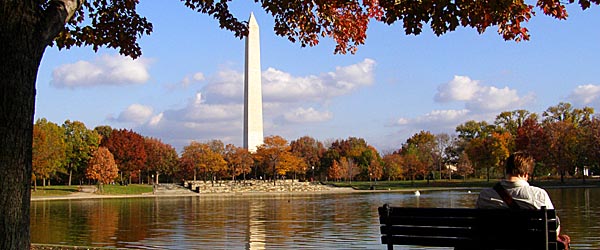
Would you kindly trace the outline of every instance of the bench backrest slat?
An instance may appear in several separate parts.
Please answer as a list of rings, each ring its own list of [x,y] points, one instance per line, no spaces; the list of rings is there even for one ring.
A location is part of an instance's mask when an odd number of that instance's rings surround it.
[[[398,235],[420,236],[425,237],[472,237],[472,228],[448,227],[427,227],[405,226],[382,226],[380,230],[382,234]]]

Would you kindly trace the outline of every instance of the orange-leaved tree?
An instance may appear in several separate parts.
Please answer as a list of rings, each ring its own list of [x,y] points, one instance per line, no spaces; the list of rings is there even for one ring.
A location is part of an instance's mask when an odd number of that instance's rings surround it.
[[[424,176],[427,172],[426,168],[426,164],[419,156],[418,150],[414,144],[410,144],[402,149],[401,153],[402,157],[402,161],[404,164],[404,168],[403,172],[405,175],[405,177],[409,177],[411,180],[411,182],[414,182],[415,178],[419,176]]]
[[[403,159],[401,155],[396,153],[394,153],[390,154],[384,155],[383,159],[382,159],[384,163],[384,175],[386,175],[388,180],[392,180],[390,181],[397,180],[401,178],[402,178],[403,170],[402,168],[403,164]]]
[[[457,163],[456,168],[457,173],[463,177],[464,181],[468,175],[473,173],[474,171],[471,161],[470,161],[467,153],[463,151],[459,158]]]
[[[178,163],[178,155],[175,149],[171,145],[163,143],[160,139],[146,137],[144,140],[144,146],[146,154],[146,165],[145,169],[148,173],[149,176],[151,171],[155,177],[154,183],[158,184],[160,175],[165,174],[172,177],[175,172],[176,167]]]
[[[340,173],[344,181],[349,181],[351,182],[359,173],[360,175],[360,169],[358,165],[350,158],[345,157],[341,157],[339,161],[340,171]]]
[[[325,153],[325,149],[322,143],[311,137],[308,136],[304,136],[296,140],[290,142],[291,152],[295,155],[302,158],[304,161],[307,169],[301,169],[301,173],[306,175],[309,170],[312,171],[313,176],[315,170],[320,172],[320,159],[323,155]]]
[[[273,183],[275,186],[278,173],[282,172],[283,165],[281,164],[286,154],[290,154],[290,147],[287,141],[283,137],[279,136],[269,136],[264,139],[264,144],[260,145],[257,149],[255,156],[258,161],[265,166],[266,171],[270,171],[273,179]]]
[[[305,172],[308,167],[306,163],[302,158],[295,155],[290,152],[284,152],[281,159],[278,170],[278,174],[280,175],[284,175],[284,176],[290,173],[292,174],[291,179],[292,177],[292,181],[297,178],[297,173],[300,172]]]
[[[58,125],[43,118],[38,120],[34,126],[33,135],[33,144],[32,161],[34,186],[37,190],[36,178],[42,178],[44,187],[46,184],[46,179],[56,172],[66,162],[65,148],[66,150],[64,130]]]
[[[202,153],[202,144],[193,140],[189,145],[185,146],[180,159],[180,168],[183,173],[184,177],[186,177],[191,174],[193,174],[193,180],[196,181],[198,172],[200,170],[201,166],[200,158]]]
[[[239,147],[234,146],[236,145],[231,144],[227,144],[225,148],[225,159],[228,165],[228,169],[230,173],[231,178],[235,181],[236,177],[243,174],[243,179],[246,180],[246,175],[249,174],[254,163],[251,153],[246,149]]]
[[[103,185],[113,182],[118,176],[118,169],[113,156],[111,152],[107,148],[103,147],[99,147],[92,155],[87,167],[86,172],[86,177],[89,179],[96,180],[98,184],[100,192],[103,192]]]
[[[435,136],[428,131],[420,131],[419,133],[415,133],[412,137],[408,138],[406,142],[403,146],[401,151],[404,156],[406,160],[405,163],[410,164],[414,170],[409,171],[413,180],[415,176],[421,175],[429,181],[428,177],[431,172],[436,170],[434,164],[434,159],[436,144]],[[411,158],[416,157],[416,161]]]
[[[185,172],[193,172],[195,182],[199,171],[203,173],[205,182],[210,177],[211,183],[216,178],[218,174],[226,172],[227,164],[222,155],[212,150],[209,143],[201,143],[193,141],[187,146],[185,146],[181,158],[181,167],[188,171]]]
[[[331,165],[328,170],[327,176],[334,181],[340,181],[340,180],[342,177],[342,172],[341,167],[338,161],[334,159]]]

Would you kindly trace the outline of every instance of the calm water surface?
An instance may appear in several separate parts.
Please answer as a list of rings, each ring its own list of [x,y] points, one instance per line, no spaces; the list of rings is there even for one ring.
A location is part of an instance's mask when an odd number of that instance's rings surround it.
[[[377,207],[385,203],[395,206],[430,207],[472,207],[479,191],[456,190],[452,191],[422,192],[419,198],[410,193],[385,193],[286,195],[252,196],[155,198],[46,201],[31,202],[31,231],[33,243],[98,246],[143,249],[355,249],[385,249],[380,240]],[[548,189],[561,219],[563,232],[573,237],[573,249],[600,249],[600,188],[578,188],[574,189]],[[426,249],[399,246],[395,249]]]

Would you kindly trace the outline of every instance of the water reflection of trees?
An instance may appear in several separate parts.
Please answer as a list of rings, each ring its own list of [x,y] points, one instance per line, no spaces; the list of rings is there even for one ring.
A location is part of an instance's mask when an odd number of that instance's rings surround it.
[[[117,232],[119,224],[119,210],[117,205],[113,202],[103,200],[101,203],[91,207],[88,209],[86,215],[87,219],[87,223],[89,226],[89,241],[96,244],[105,245],[109,245],[114,241],[113,238],[117,236]]]
[[[61,207],[52,206],[49,202],[40,202],[31,207],[31,211],[30,220],[32,221],[31,226],[31,231],[45,231],[49,232],[48,228],[57,226],[65,229],[60,231],[44,234],[32,234],[31,237],[32,242],[60,242],[63,238],[68,238],[68,233],[76,223],[72,223],[70,217],[70,203],[65,206]]]
[[[558,215],[561,219],[561,228],[562,232],[572,237],[574,244],[574,248],[578,248],[576,244],[592,246],[600,241],[600,236],[598,232],[600,229],[600,190],[597,188],[573,189],[568,188],[564,189],[552,189],[548,190],[550,196],[557,210]]]
[[[31,217],[32,242],[39,243],[140,248],[155,247],[164,249],[175,248],[199,248],[208,247],[216,249],[274,249],[287,248],[298,243],[313,246],[332,246],[333,242],[342,246],[350,243],[373,244],[379,246],[377,207],[387,202],[394,206],[449,207],[471,207],[478,193],[457,190],[441,192],[422,192],[418,198],[409,193],[371,194],[309,195],[279,195],[261,196],[161,198],[49,201],[32,202]],[[548,190],[562,220],[564,232],[574,237],[576,243],[597,246],[599,238],[597,233],[600,228],[600,189],[552,189]]]

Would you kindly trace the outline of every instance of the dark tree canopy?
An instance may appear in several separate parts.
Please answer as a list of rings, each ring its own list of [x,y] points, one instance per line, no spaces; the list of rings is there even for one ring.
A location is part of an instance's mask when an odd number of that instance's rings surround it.
[[[358,46],[365,43],[367,27],[371,21],[378,21],[390,25],[400,23],[407,35],[419,35],[425,26],[429,26],[436,35],[442,35],[459,27],[471,27],[482,33],[491,26],[497,26],[499,34],[506,40],[522,41],[530,39],[529,30],[524,26],[536,13],[537,8],[544,14],[559,19],[566,19],[568,15],[565,5],[574,4],[575,0],[562,1],[556,0],[545,0],[529,3],[523,0],[474,1],[406,0],[326,0],[308,1],[288,0],[256,1],[266,12],[274,17],[275,24],[273,28],[275,33],[303,46],[313,46],[318,44],[321,38],[329,37],[336,41],[335,53],[355,52]],[[85,1],[79,6],[77,0],[52,0],[45,4],[47,9],[58,8],[64,4],[65,9],[74,8],[73,16],[55,39],[55,44],[62,48],[85,45],[92,46],[95,51],[101,46],[118,49],[120,53],[137,59],[142,53],[137,39],[143,35],[150,35],[153,27],[149,20],[139,15],[135,9],[140,0],[97,0]],[[211,1],[191,0],[180,0],[189,8],[200,13],[207,14],[217,19],[221,28],[232,31],[235,36],[241,38],[247,34],[246,21],[238,19],[230,10],[230,5],[235,4],[232,0]],[[584,10],[595,4],[599,4],[600,0],[579,0],[578,4]]]

